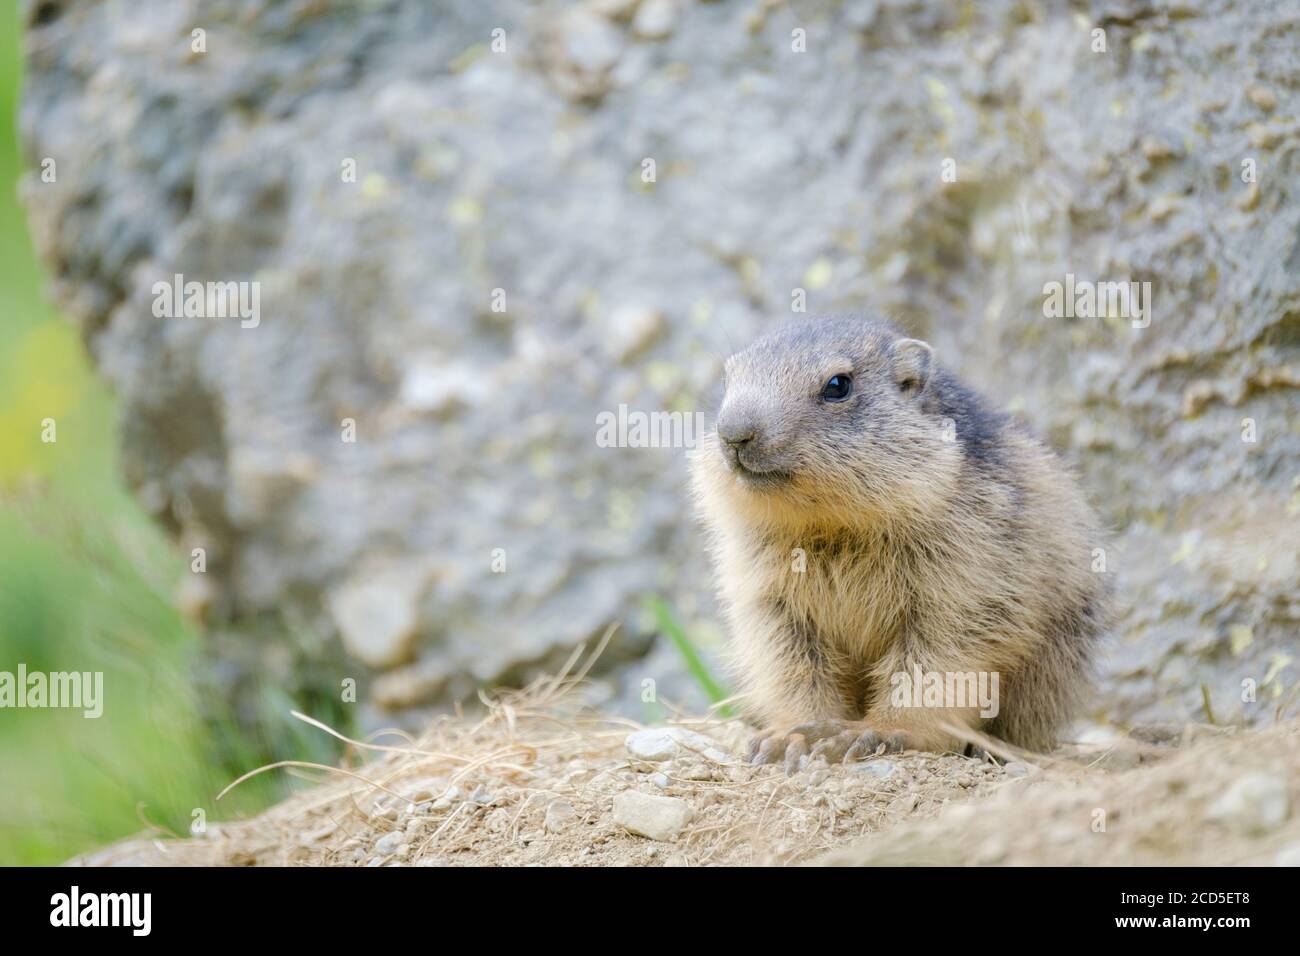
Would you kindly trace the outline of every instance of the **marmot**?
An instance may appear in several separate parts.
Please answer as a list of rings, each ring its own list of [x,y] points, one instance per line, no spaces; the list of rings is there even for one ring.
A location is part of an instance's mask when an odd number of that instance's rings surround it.
[[[692,484],[717,567],[720,594],[731,632],[734,669],[751,707],[768,727],[750,751],[755,764],[781,760],[793,772],[806,754],[848,759],[885,750],[963,750],[965,727],[1032,750],[1049,750],[1091,681],[1091,659],[1106,622],[1109,589],[1093,558],[1102,542],[1097,522],[1069,472],[1051,451],[1005,414],[999,413],[935,361],[933,348],[882,321],[832,317],[785,326],[728,359],[716,428],[703,438],[692,459]],[[996,691],[994,707],[980,707],[970,680],[982,674]],[[922,697],[922,687],[947,689],[948,697]]]

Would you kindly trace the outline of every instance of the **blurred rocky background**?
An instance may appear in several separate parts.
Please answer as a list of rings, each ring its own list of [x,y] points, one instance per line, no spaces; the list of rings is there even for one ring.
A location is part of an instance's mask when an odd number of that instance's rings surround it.
[[[697,709],[706,701],[642,602],[660,593],[707,655],[718,639],[702,542],[688,519],[683,450],[598,448],[595,417],[606,410],[706,410],[728,352],[792,316],[792,298],[803,289],[809,314],[874,311],[933,341],[942,359],[1038,430],[1077,467],[1117,537],[1105,556],[1123,607],[1093,720],[1264,720],[1296,683],[1300,505],[1300,4],[1251,0],[892,2],[236,0],[26,3],[25,201],[54,302],[79,325],[93,362],[117,396],[121,469],[138,499],[169,531],[180,559],[205,548],[207,573],[187,575],[177,600],[202,627],[216,683],[236,696],[251,674],[271,675],[290,694],[334,699],[340,679],[357,676],[368,724],[471,698],[476,688],[523,681],[623,621],[598,677],[610,707],[641,717],[641,680],[656,679],[664,699]],[[188,281],[259,281],[262,321],[155,318],[152,287],[180,272]],[[1127,316],[1045,318],[1044,285],[1067,278],[1152,283],[1150,326],[1135,329]],[[57,183],[39,177],[45,157],[58,160]]]

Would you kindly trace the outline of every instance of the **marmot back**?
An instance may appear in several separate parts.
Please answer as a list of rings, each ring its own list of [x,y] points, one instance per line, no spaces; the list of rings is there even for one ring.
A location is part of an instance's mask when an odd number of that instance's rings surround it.
[[[699,509],[711,536],[721,595],[731,628],[734,667],[751,707],[771,728],[753,754],[760,763],[785,757],[790,770],[809,751],[836,759],[886,748],[961,749],[963,728],[976,728],[1024,748],[1048,750],[1089,684],[1091,658],[1106,619],[1107,589],[1104,576],[1093,571],[1094,550],[1103,544],[1096,522],[1071,476],[1051,451],[938,365],[930,346],[883,322],[838,318],[795,323],[765,337],[727,361],[725,391],[715,428],[694,455],[692,478]]]

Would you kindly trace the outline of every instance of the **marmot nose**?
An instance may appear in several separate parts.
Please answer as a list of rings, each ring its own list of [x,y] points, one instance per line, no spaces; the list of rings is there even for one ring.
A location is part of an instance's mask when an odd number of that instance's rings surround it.
[[[766,442],[766,438],[760,409],[756,408],[752,400],[742,399],[726,403],[718,416],[716,423],[716,430],[718,437],[728,452],[735,454],[748,446],[748,452],[752,453]]]
[[[717,422],[717,432],[720,439],[729,446],[738,449],[756,438],[758,429],[750,416],[725,416]]]

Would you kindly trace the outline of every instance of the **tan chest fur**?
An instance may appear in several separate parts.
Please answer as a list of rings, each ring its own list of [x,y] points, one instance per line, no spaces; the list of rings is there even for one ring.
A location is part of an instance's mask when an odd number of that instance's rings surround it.
[[[758,593],[806,622],[822,646],[866,670],[878,659],[900,631],[909,614],[917,611],[913,577],[916,570],[905,567],[897,554],[876,537],[857,533],[831,533],[797,538],[781,537],[760,542],[729,542],[730,562],[736,573],[722,574],[724,597],[735,607]]]

